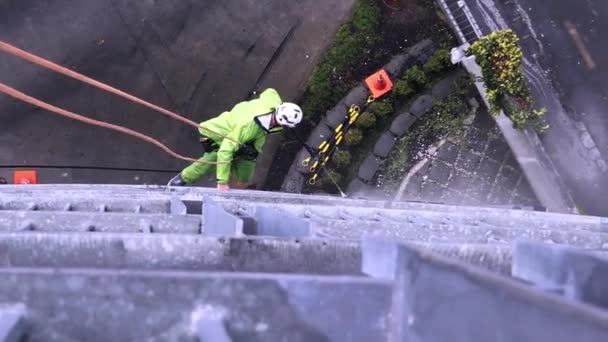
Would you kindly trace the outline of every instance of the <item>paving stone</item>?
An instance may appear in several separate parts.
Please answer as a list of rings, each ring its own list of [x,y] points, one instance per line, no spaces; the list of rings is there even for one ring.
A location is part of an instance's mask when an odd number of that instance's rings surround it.
[[[513,191],[513,189],[508,189],[498,186],[494,186],[491,191],[489,196],[488,197],[488,203],[494,205],[506,205],[510,204],[511,198],[511,194]]]
[[[396,138],[391,132],[387,131],[382,135],[376,143],[373,151],[375,155],[382,158],[386,158],[389,154],[393,148],[396,142]]]
[[[424,182],[421,188],[421,192],[420,196],[422,200],[430,202],[435,202],[439,203],[446,189],[441,187],[438,183],[432,181],[428,181]]]
[[[491,138],[489,142],[488,147],[485,153],[488,157],[493,159],[501,163],[505,158],[510,149],[506,141],[502,138]]]
[[[327,112],[325,119],[325,124],[333,129],[344,122],[348,114],[348,107],[342,102],[338,103],[334,108]]]
[[[348,107],[354,104],[361,107],[366,103],[370,95],[368,89],[363,85],[359,85],[351,90],[343,100],[342,102]]]
[[[488,142],[488,136],[487,132],[478,129],[472,128],[468,130],[466,137],[467,146],[477,152],[482,153],[484,152]]]
[[[467,199],[465,195],[463,193],[455,191],[452,189],[446,189],[443,194],[441,198],[441,201],[446,204],[450,204],[455,205],[462,204]]]
[[[479,167],[476,173],[477,176],[485,181],[492,183],[497,176],[500,168],[500,164],[492,159],[487,158],[483,158],[480,163]]]
[[[373,154],[369,154],[359,169],[358,176],[360,179],[366,182],[370,182],[373,178],[379,167],[379,162],[377,158]]]
[[[330,128],[325,125],[321,124],[320,124],[313,130],[307,141],[308,145],[314,148],[317,148],[321,143],[322,142],[328,139],[332,136],[333,132]]]
[[[472,198],[484,203],[486,202],[492,186],[491,184],[486,182],[479,179],[476,179],[466,194]]]
[[[481,160],[481,156],[472,152],[471,150],[465,150],[460,153],[456,163],[457,167],[468,171],[473,173],[477,168]]]
[[[491,115],[484,106],[480,106],[478,113],[477,113],[473,122],[473,126],[477,128],[485,131],[489,131],[493,130],[496,126],[496,124],[492,116]]]
[[[417,117],[413,115],[408,112],[405,112],[398,115],[393,121],[390,128],[390,132],[394,134],[397,138],[403,137],[410,127],[414,124],[417,119]]]
[[[472,187],[475,180],[474,177],[466,173],[459,171],[455,171],[453,175],[449,182],[448,186],[450,189],[465,193]]]
[[[452,164],[456,162],[459,152],[459,147],[453,143],[451,142],[447,142],[438,150],[437,154],[437,158],[442,160],[449,164]]]
[[[449,177],[452,171],[451,167],[443,162],[438,160],[434,160],[431,165],[429,172],[429,178],[439,183],[440,184],[445,185],[448,183]]]
[[[421,95],[414,101],[410,107],[409,112],[415,116],[419,118],[429,111],[433,106],[433,100],[431,96],[429,95]]]
[[[509,168],[502,168],[497,176],[496,181],[497,186],[500,186],[506,189],[510,189],[515,190],[517,186],[518,182],[522,176],[520,172]]]

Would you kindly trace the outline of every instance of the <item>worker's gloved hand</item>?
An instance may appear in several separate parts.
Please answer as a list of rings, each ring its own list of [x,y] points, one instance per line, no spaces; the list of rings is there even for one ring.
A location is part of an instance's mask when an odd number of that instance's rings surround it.
[[[217,186],[217,190],[221,192],[224,192],[230,190],[230,186],[227,184],[219,184],[218,182]]]

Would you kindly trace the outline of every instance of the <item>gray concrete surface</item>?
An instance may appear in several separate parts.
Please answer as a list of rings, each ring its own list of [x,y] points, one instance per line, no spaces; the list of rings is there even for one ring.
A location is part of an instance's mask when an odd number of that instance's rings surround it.
[[[321,2],[310,0],[287,2],[276,0],[259,1],[215,0],[201,2],[192,0],[148,1],[105,0],[99,1],[28,1],[0,2],[0,27],[5,41],[180,113],[194,121],[202,121],[218,114],[247,97],[254,88],[276,87],[286,100],[293,100],[304,88],[309,74],[341,23],[350,16],[355,0]],[[0,167],[34,165],[61,166],[64,171],[40,170],[40,178],[46,182],[102,182],[147,183],[165,183],[171,173],[185,166],[183,162],[175,161],[156,148],[127,136],[73,122],[0,95]],[[96,118],[127,126],[151,135],[183,154],[198,156],[200,151],[195,130],[167,119],[163,116],[74,81],[54,74],[2,53],[0,57],[1,81],[56,105]],[[120,169],[150,169],[151,173],[144,176]],[[96,172],[95,167],[119,168],[112,173]],[[0,175],[10,179],[10,170],[0,168]],[[71,170],[71,166],[88,167],[92,169]],[[119,178],[115,173],[128,173]]]
[[[3,186],[0,215],[11,212],[6,206],[32,204],[22,212],[23,221],[40,214],[81,217],[73,226],[86,223],[88,213],[110,217],[150,214],[133,212],[133,205],[166,213],[162,203],[182,202],[200,207],[206,203],[218,204],[216,210],[255,216],[258,224],[265,225],[264,220],[281,221],[282,238],[157,234],[152,231],[133,234],[98,232],[61,233],[57,231],[44,233],[25,231],[0,234],[0,326],[0,337],[3,328],[16,322],[7,313],[8,305],[19,302],[28,341],[196,341],[391,341],[401,334],[418,340],[443,342],[455,336],[457,341],[484,342],[494,339],[510,341],[522,336],[532,341],[571,341],[574,335],[585,341],[606,341],[607,313],[551,294],[507,276],[513,253],[507,241],[525,236],[542,242],[548,239],[594,249],[608,249],[607,218],[491,208],[467,207],[394,201],[375,201],[254,191],[231,191],[219,194],[214,189],[190,187],[173,189],[155,186],[90,185],[67,185]],[[365,231],[382,236],[361,236],[352,240],[289,236],[294,216],[348,234]],[[388,241],[384,233],[415,238],[410,245],[400,240]],[[260,211],[290,213],[290,220],[280,215],[269,215],[261,220]],[[88,204],[67,210],[66,205],[87,198]],[[96,210],[107,203],[112,212]]]

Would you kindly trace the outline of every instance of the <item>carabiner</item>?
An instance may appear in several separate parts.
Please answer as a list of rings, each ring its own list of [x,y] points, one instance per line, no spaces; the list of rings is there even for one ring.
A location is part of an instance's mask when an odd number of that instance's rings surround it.
[[[316,182],[318,175],[316,174],[311,178],[309,179],[308,183],[311,185],[315,185],[316,183]]]

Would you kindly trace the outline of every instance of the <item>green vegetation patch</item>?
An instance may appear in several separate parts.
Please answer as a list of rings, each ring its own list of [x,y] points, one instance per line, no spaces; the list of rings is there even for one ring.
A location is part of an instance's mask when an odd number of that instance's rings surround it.
[[[474,43],[469,50],[469,54],[474,55],[482,70],[484,81],[488,89],[487,95],[490,103],[492,113],[496,114],[503,108],[513,122],[514,127],[521,129],[533,126],[537,131],[543,131],[548,127],[543,118],[544,110],[534,109],[530,92],[523,71],[522,63],[523,55],[517,35],[511,30],[507,29],[491,33]]]
[[[369,0],[359,0],[352,19],[349,23],[343,24],[337,33],[333,46],[329,49],[321,63],[317,65],[309,81],[309,85],[304,97],[302,107],[307,118],[316,122],[327,110],[335,105],[337,99],[344,97],[355,81],[346,79],[345,75],[352,66],[360,64],[366,58],[363,52],[371,48],[376,43],[375,33],[379,26],[381,18],[381,9],[377,1]]]

